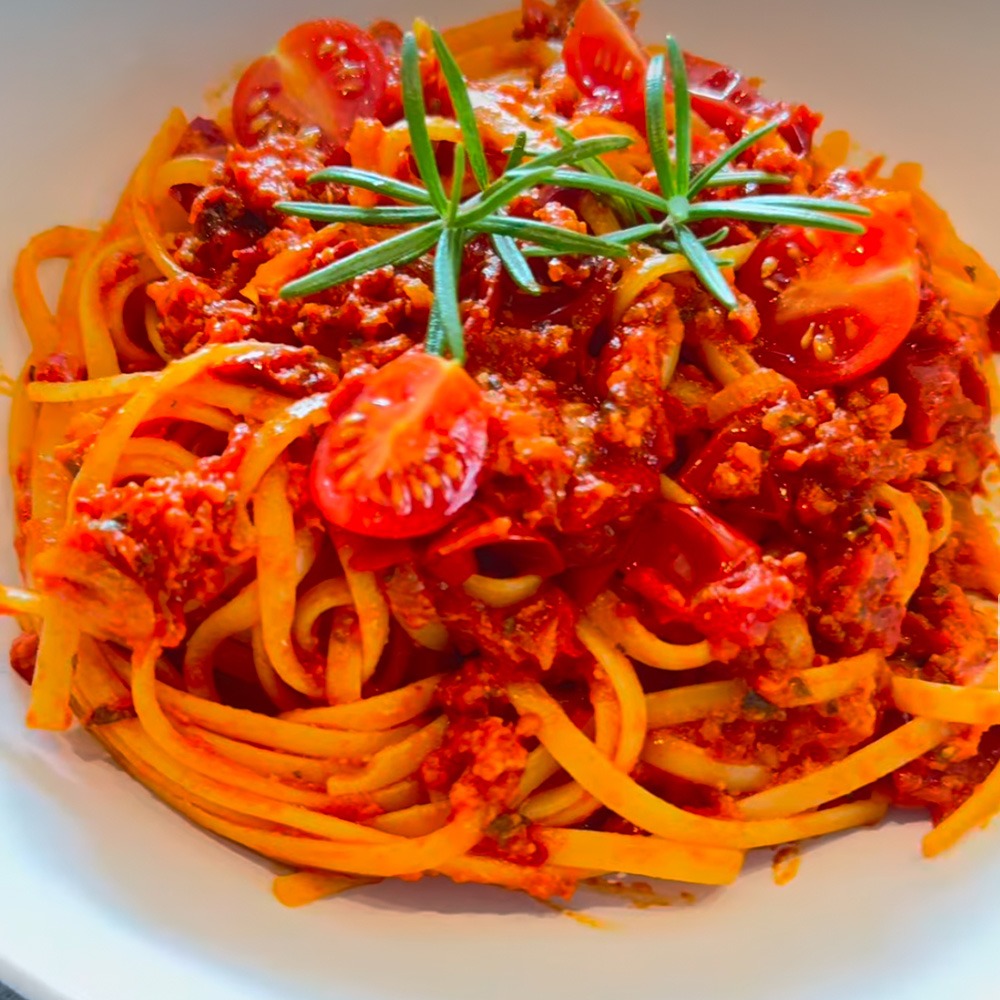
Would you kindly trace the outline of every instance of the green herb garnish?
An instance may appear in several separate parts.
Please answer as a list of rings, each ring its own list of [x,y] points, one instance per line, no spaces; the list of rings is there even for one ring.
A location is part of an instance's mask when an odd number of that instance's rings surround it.
[[[515,285],[532,295],[542,293],[528,262],[534,256],[587,255],[625,258],[631,244],[645,243],[664,251],[683,254],[704,286],[728,310],[737,307],[735,294],[707,247],[723,242],[729,231],[724,226],[705,237],[697,237],[690,224],[712,220],[784,223],[850,233],[863,233],[864,227],[842,215],[869,216],[867,208],[838,200],[780,194],[750,195],[723,200],[696,201],[707,188],[787,184],[788,177],[759,171],[727,169],[736,158],[785,122],[780,117],[731,145],[710,164],[692,173],[691,103],[683,54],[673,37],[666,38],[674,100],[673,157],[666,115],[666,62],[660,54],[650,61],[645,80],[647,138],[660,194],[617,179],[599,156],[632,145],[628,137],[611,135],[578,140],[565,130],[556,130],[561,149],[528,152],[524,133],[518,136],[502,174],[493,180],[466,84],[458,64],[437,31],[430,34],[463,139],[455,148],[451,191],[445,188],[428,130],[416,38],[411,31],[403,38],[401,75],[404,113],[410,133],[412,155],[423,187],[352,167],[331,167],[312,175],[311,182],[337,182],[367,190],[402,203],[372,207],[304,202],[282,202],[275,207],[289,214],[325,222],[350,221],[373,225],[413,227],[286,284],[279,293],[285,298],[314,294],[384,266],[407,264],[434,249],[434,298],[425,344],[426,351],[464,360],[465,352],[459,293],[459,274],[465,246],[474,235],[486,234]],[[516,197],[541,184],[589,191],[605,199],[626,228],[599,238],[534,220],[508,215],[506,209]],[[466,163],[478,190],[463,199]]]
[[[640,205],[638,209],[628,200],[616,195],[609,195],[608,200],[611,207],[621,221],[625,222],[629,225],[633,225],[638,221],[637,210],[647,223],[652,220],[648,211]],[[610,167],[602,160],[597,157],[593,157],[577,162],[576,167],[580,170],[591,175],[616,181],[617,179]],[[555,133],[564,146],[571,146],[576,140],[572,133],[562,127],[556,127]]]
[[[428,131],[416,39],[412,32],[405,36],[402,51],[402,84],[404,112],[411,137],[411,152],[424,188],[375,173],[346,167],[333,167],[314,174],[309,181],[332,181],[357,186],[408,204],[368,207],[292,202],[279,203],[276,207],[286,213],[322,221],[351,221],[374,225],[417,225],[285,285],[280,294],[286,298],[313,294],[384,266],[405,264],[435,248],[434,299],[425,346],[426,351],[463,360],[465,351],[457,280],[465,245],[475,234],[488,234],[499,257],[515,284],[532,295],[542,293],[518,240],[529,243],[548,255],[579,254],[624,258],[628,253],[624,245],[533,220],[506,215],[505,209],[515,197],[550,180],[561,169],[632,144],[627,136],[606,136],[577,141],[523,163],[525,138],[520,136],[502,176],[492,180],[472,104],[461,71],[439,33],[432,32],[433,43],[462,135],[462,142],[456,146],[452,190],[446,192]],[[479,190],[469,198],[462,198],[466,161]]]
[[[780,116],[727,148],[709,165],[692,174],[691,103],[684,57],[674,37],[666,39],[674,99],[674,151],[671,157],[666,114],[666,65],[663,55],[654,56],[648,68],[645,82],[647,141],[661,193],[650,192],[613,177],[582,174],[578,171],[558,171],[551,181],[565,187],[582,188],[631,203],[637,208],[663,216],[662,221],[638,224],[604,236],[607,241],[628,245],[641,242],[684,255],[706,289],[729,310],[737,306],[735,295],[707,247],[724,240],[729,231],[724,228],[699,239],[689,224],[712,220],[737,220],[777,224],[782,223],[849,233],[863,233],[865,226],[841,216],[870,216],[870,211],[863,206],[839,200],[782,194],[750,195],[724,200],[695,201],[708,188],[787,184],[788,177],[759,171],[726,169],[736,158],[787,120]]]

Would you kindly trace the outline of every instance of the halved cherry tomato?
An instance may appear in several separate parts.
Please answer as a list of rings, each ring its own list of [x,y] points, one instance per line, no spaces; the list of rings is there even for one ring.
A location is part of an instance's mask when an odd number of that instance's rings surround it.
[[[645,130],[645,74],[649,60],[644,48],[621,18],[602,0],[582,0],[563,44],[563,56],[568,74],[585,95],[616,101],[622,117],[641,130]],[[693,110],[711,127],[721,129],[733,143],[742,136],[751,117],[768,119],[785,108],[767,100],[738,72],[727,66],[689,53],[684,53]],[[807,150],[820,119],[805,107],[796,107],[780,132],[796,154]]]
[[[905,338],[916,320],[920,299],[920,271],[916,251],[916,238],[908,196],[903,193],[836,191],[870,207],[873,213],[862,235],[833,233],[788,226],[775,227],[736,274],[739,288],[753,299],[761,316],[761,328],[754,351],[757,360],[808,387],[843,383],[869,372],[886,360]]]
[[[350,392],[340,393],[334,403],[336,412],[315,453],[311,477],[312,493],[317,506],[331,524],[358,534],[382,538],[412,538],[439,530],[474,495],[488,445],[488,418],[481,391],[469,375],[456,362],[412,351],[401,356],[356,383]]]
[[[730,142],[735,142],[747,132],[750,119],[770,119],[785,110],[790,118],[779,130],[779,134],[788,142],[792,152],[800,154],[808,150],[821,118],[803,105],[790,106],[769,101],[740,73],[729,66],[685,52],[685,60],[693,111],[711,127],[723,130]]]
[[[318,126],[328,141],[340,145],[345,141],[356,118],[373,114],[382,98],[387,81],[387,60],[380,45],[368,34],[354,25],[339,20],[325,19],[303,23],[285,34],[271,53],[258,59],[247,68],[236,87],[233,100],[233,125],[239,142],[249,146],[275,131],[295,131],[304,126]]]

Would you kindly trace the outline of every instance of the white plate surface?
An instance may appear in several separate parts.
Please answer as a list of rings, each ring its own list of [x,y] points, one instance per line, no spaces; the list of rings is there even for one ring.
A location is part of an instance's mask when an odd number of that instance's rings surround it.
[[[976,835],[950,856],[928,863],[918,857],[923,822],[894,823],[807,849],[798,879],[778,889],[765,861],[727,892],[702,893],[699,903],[638,911],[597,897],[583,900],[604,928],[590,928],[511,894],[434,882],[383,885],[297,911],[284,910],[270,898],[268,867],[192,828],[113,767],[82,732],[59,737],[23,731],[24,691],[5,670],[0,676],[0,977],[32,1000],[382,1000],[479,1000],[552,997],[681,1000],[841,1000],[844,996],[984,1000],[997,996],[1000,961],[1000,831]],[[419,8],[393,0],[363,6],[340,0],[176,0],[157,4],[116,0],[4,0],[0,5],[0,92],[3,96],[3,152],[0,158],[0,314],[3,364],[13,373],[24,355],[22,333],[9,294],[15,252],[32,232],[57,223],[94,223],[106,214],[149,136],[172,103],[197,112],[205,89],[238,62],[266,49],[292,23],[313,16],[427,18],[441,25],[496,8],[487,0],[424,0]],[[925,162],[928,180],[969,240],[1000,264],[995,48],[1000,32],[1000,6],[980,0],[838,0],[717,0],[649,5],[643,23],[650,38],[669,28],[690,48],[767,77],[771,94],[807,101],[826,112],[830,127],[850,127],[863,147]],[[17,579],[9,548],[10,492],[4,482],[0,503],[0,579]]]

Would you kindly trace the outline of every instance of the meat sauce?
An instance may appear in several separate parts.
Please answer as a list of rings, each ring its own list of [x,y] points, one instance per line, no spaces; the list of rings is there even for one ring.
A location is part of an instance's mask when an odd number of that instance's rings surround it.
[[[878,649],[913,676],[962,684],[976,677],[995,642],[968,595],[991,587],[980,570],[990,546],[971,510],[984,467],[995,459],[982,326],[954,311],[924,266],[918,319],[904,341],[869,372],[825,386],[788,386],[718,416],[711,402],[723,388],[705,361],[704,343],[734,344],[753,355],[762,321],[748,293],[730,316],[685,273],[656,279],[619,317],[614,312],[620,265],[589,257],[543,260],[534,265],[548,292],[536,299],[517,290],[484,239],[466,251],[461,281],[469,373],[481,390],[490,421],[489,445],[477,492],[462,523],[490,525],[509,514],[522,537],[489,528],[480,547],[476,572],[500,557],[504,578],[541,569],[545,581],[531,597],[504,608],[488,607],[448,581],[464,574],[436,549],[449,531],[381,547],[353,538],[356,564],[373,566],[399,620],[416,629],[436,615],[453,638],[455,671],[439,695],[458,723],[419,773],[428,793],[448,787],[464,772],[464,795],[503,797],[520,776],[531,739],[502,697],[503,682],[516,675],[542,677],[585,705],[591,668],[573,633],[582,603],[607,586],[650,627],[675,642],[709,637],[718,662],[684,676],[683,682],[738,676],[750,686],[739,712],[677,727],[677,732],[726,762],[758,762],[789,778],[838,759],[899,722],[883,692],[864,687],[837,702],[783,709],[768,699],[795,670]],[[307,182],[323,166],[389,157],[393,122],[398,121],[398,37],[379,28],[389,82],[376,115],[358,120],[344,144],[330,143],[313,129],[277,123],[249,147],[230,141],[216,124],[194,119],[179,148],[218,159],[211,185],[173,190],[190,219],[190,231],[172,250],[188,276],[155,282],[147,289],[165,350],[178,359],[205,345],[252,339],[289,347],[281,370],[234,365],[216,378],[293,397],[332,389],[356,372],[381,368],[423,341],[432,299],[429,263],[384,267],[328,291],[289,301],[277,295],[282,281],[346,255],[373,238],[356,225],[328,233],[274,209],[277,202],[296,198],[341,205],[360,195],[340,185]],[[181,478],[123,484],[86,499],[77,508],[69,546],[80,558],[79,576],[99,579],[95,559],[126,580],[167,647],[191,634],[185,608],[193,599],[210,611],[254,552],[233,500],[232,468],[243,442],[238,431]],[[628,125],[629,109],[582,92],[555,58],[537,71],[474,84],[478,101],[503,120],[531,128],[539,117],[582,123],[597,112]],[[998,758],[996,731],[965,733],[884,783],[899,804],[929,806],[936,819],[955,809]],[[939,549],[908,607],[898,593],[901,526],[879,506],[874,488],[884,482],[919,498],[925,480],[954,500],[957,532]],[[724,66],[702,74],[708,88],[728,82],[734,104],[704,98],[698,155],[704,158],[780,110]],[[657,520],[663,473],[681,485],[710,517],[732,527],[741,555],[716,541],[696,545]],[[747,163],[813,185],[819,168],[811,152],[817,115],[796,107],[782,143]],[[588,209],[578,194],[538,189],[518,200],[510,212],[586,231]],[[635,777],[675,802],[706,813],[731,813],[732,800],[642,764]],[[562,39],[573,4],[525,2],[524,39]],[[369,686],[377,691],[387,669],[410,679],[422,669],[414,645],[400,630]],[[489,850],[527,864],[545,854],[523,829],[496,829]],[[810,647],[789,652],[774,621],[791,613],[809,624]],[[293,494],[297,526],[321,523],[303,480]],[[77,362],[54,356],[35,374],[40,380],[77,378]],[[689,559],[706,571],[695,582],[675,576],[677,561]],[[414,166],[404,151],[391,162],[396,177],[412,181]],[[648,691],[672,682],[670,674],[639,669]],[[303,440],[293,457],[305,469],[316,442]],[[878,187],[871,176],[845,172],[846,185]],[[19,643],[17,669],[29,673],[29,642]],[[619,830],[620,822],[598,812],[590,825]],[[179,428],[169,421],[151,432],[173,437]],[[447,100],[431,78],[427,100]],[[755,236],[738,223],[731,241]],[[266,280],[269,265],[292,269]]]

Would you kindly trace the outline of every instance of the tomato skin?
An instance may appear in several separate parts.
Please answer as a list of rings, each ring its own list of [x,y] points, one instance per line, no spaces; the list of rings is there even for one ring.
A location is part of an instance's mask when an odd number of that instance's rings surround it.
[[[276,131],[298,131],[301,127],[317,126],[327,141],[339,147],[345,141],[356,117],[374,115],[386,89],[388,66],[382,47],[367,33],[343,20],[323,19],[300,24],[284,35],[271,53],[258,59],[246,69],[237,85],[233,99],[233,125],[237,138],[243,145],[252,146],[263,137]]]
[[[757,360],[809,388],[844,383],[865,374],[882,364],[904,340],[916,321],[920,305],[920,271],[909,199],[905,194],[840,190],[834,193],[866,205],[873,211],[862,235],[834,233],[781,225],[772,229],[737,273],[737,286],[755,302],[761,318],[761,330],[753,348]]]
[[[763,643],[772,622],[792,604],[795,589],[780,567],[772,560],[762,556],[760,548],[742,533],[703,508],[664,501],[655,508],[650,519],[637,534],[622,580],[624,587],[645,599],[654,618],[665,624],[682,623],[690,625],[711,641],[717,654]]]
[[[906,403],[905,426],[909,433],[911,446],[926,447],[934,443],[948,424],[963,422],[974,424],[989,420],[989,390],[985,377],[971,358],[955,351],[950,351],[937,344],[921,344],[907,343],[896,353],[887,369],[894,388]]]
[[[532,574],[546,579],[562,572],[565,567],[563,557],[553,542],[533,528],[515,523],[509,516],[501,516],[479,503],[468,506],[448,529],[438,537],[424,554],[422,562],[431,573],[453,586],[458,586],[473,574],[480,573],[495,577],[508,577]]]
[[[333,405],[333,419],[316,449],[311,472],[312,498],[331,525],[363,536],[399,539],[427,535],[443,527],[474,496],[488,447],[488,415],[479,387],[458,363],[412,350],[337,392]]]
[[[663,501],[653,509],[651,523],[637,535],[635,548],[626,568],[626,584],[638,573],[652,572],[688,599],[701,589],[758,559],[760,551],[753,542],[701,507]],[[650,537],[658,539],[656,545],[650,545]]]

